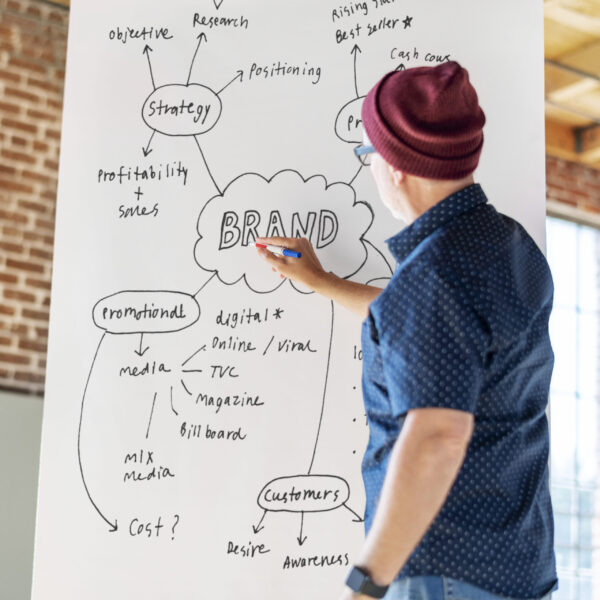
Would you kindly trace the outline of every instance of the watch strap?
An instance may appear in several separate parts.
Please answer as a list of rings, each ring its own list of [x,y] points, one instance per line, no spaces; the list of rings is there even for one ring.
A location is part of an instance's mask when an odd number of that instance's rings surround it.
[[[379,599],[384,597],[387,591],[389,586],[381,586],[374,583],[367,572],[359,567],[354,566],[351,570],[346,580],[346,585],[356,593],[358,593]]]

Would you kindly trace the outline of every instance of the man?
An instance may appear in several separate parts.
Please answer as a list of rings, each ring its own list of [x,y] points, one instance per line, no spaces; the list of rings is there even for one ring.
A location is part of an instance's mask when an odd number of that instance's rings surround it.
[[[361,149],[371,155],[371,171],[384,205],[408,226],[386,242],[398,263],[392,278],[384,290],[340,279],[324,270],[307,239],[265,238],[257,240],[301,251],[302,259],[280,257],[260,249],[259,254],[283,277],[288,277],[366,317],[363,326],[363,391],[371,438],[362,464],[366,495],[366,540],[348,579],[344,598],[428,599],[490,600],[547,598],[556,585],[552,518],[547,469],[549,438],[546,410],[553,358],[547,330],[553,290],[547,261],[520,224],[496,212],[472,177],[482,149],[485,118],[466,71],[455,62],[387,74],[367,95],[362,111],[365,132],[373,146]]]

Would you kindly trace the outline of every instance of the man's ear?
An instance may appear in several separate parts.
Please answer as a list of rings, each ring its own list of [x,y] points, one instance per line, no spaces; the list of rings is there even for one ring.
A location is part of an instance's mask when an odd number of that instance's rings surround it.
[[[388,164],[389,173],[394,183],[394,185],[399,186],[402,184],[405,179],[405,173]]]

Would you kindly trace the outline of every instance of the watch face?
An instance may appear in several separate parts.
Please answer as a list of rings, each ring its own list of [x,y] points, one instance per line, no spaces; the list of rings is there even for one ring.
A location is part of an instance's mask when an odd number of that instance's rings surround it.
[[[382,598],[385,594],[387,592],[388,586],[379,586],[372,582],[369,575],[357,567],[353,567],[348,576],[345,584],[353,591],[375,598]]]
[[[367,575],[360,571],[357,567],[353,567],[348,576],[346,582],[347,586],[355,592],[361,591],[361,589]]]

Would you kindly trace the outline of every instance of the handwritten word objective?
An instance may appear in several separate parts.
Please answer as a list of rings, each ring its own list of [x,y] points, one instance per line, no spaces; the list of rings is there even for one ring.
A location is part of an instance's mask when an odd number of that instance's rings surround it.
[[[167,27],[143,27],[139,29],[132,27],[127,26],[123,27],[117,27],[109,30],[108,36],[109,40],[113,41],[115,40],[125,44],[130,41],[135,40],[147,41],[150,40],[161,40],[159,39],[169,40],[173,38]]]

